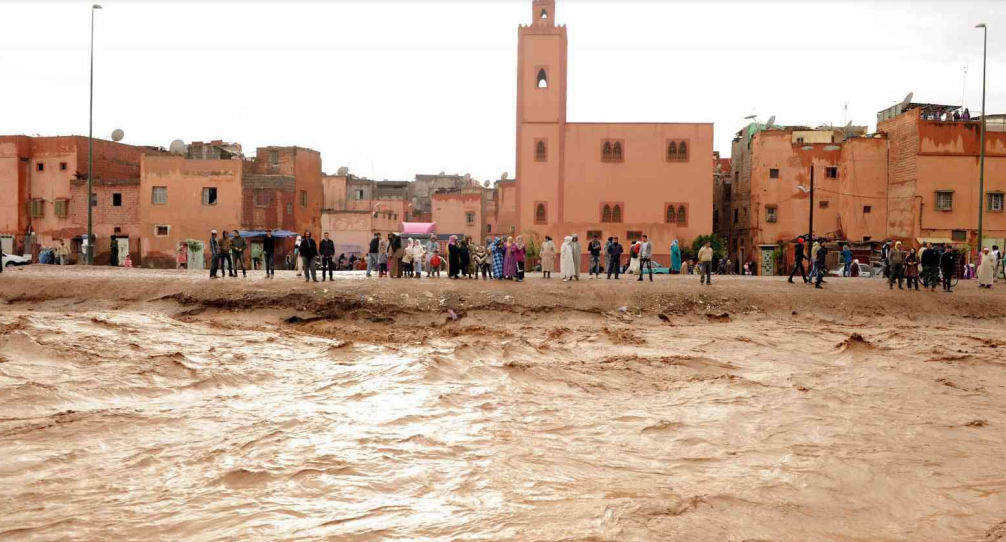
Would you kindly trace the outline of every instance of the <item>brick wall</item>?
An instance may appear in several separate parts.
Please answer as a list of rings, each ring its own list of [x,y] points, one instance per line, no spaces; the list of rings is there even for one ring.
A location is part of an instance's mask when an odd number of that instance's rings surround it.
[[[878,131],[887,133],[889,143],[888,166],[889,185],[898,185],[917,181],[917,154],[919,150],[918,111],[912,110],[889,120],[883,121],[878,124]]]
[[[123,183],[100,183],[92,187],[97,199],[97,204],[92,211],[92,219],[94,224],[103,224],[120,227],[131,225],[139,226],[140,206],[139,180],[133,182]],[[71,181],[71,196],[69,213],[72,223],[86,225],[87,221],[87,188],[86,181]],[[114,194],[121,194],[121,206],[113,206]]]

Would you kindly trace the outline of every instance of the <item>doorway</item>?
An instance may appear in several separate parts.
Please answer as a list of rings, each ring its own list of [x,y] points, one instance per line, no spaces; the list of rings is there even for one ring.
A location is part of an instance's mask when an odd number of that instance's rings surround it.
[[[129,254],[129,237],[114,237],[115,242],[114,247],[116,251],[115,260],[118,266],[120,267],[124,266],[125,259]]]

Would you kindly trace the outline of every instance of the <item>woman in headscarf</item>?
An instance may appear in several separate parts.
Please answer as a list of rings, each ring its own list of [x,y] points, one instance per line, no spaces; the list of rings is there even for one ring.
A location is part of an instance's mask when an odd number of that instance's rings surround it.
[[[571,236],[571,247],[574,264],[572,270],[572,278],[578,281],[580,276],[580,269],[582,261],[582,248],[578,241],[578,234],[574,232]]]
[[[448,244],[448,276],[450,279],[454,279],[458,278],[460,263],[460,255],[457,237],[456,235],[451,235]]]
[[[640,262],[639,255],[641,248],[640,242],[638,240],[633,242],[629,250],[630,256],[626,268],[622,273],[638,274],[640,270]]]
[[[915,290],[919,292],[919,260],[914,247],[911,247],[905,259],[904,275],[907,281],[906,288],[911,290],[914,283]]]
[[[516,253],[517,249],[512,236],[508,236],[506,241],[505,248],[505,253],[503,273],[504,279],[515,279],[517,272],[517,266]]]
[[[993,283],[994,277],[995,264],[994,259],[991,255],[988,247],[984,247],[981,256],[981,261],[977,270],[977,276],[979,287],[991,288]]]
[[[413,274],[414,278],[421,278],[423,270],[423,265],[427,259],[426,250],[421,240],[416,240],[413,245]]]
[[[386,239],[381,239],[379,246],[378,265],[379,263],[379,277],[383,277],[387,274],[388,266],[388,260],[389,242],[391,237],[390,233]]]
[[[432,276],[434,267],[431,263],[434,253],[438,252],[439,246],[435,233],[431,233],[430,237],[425,248],[426,249],[425,253],[427,268],[427,275],[428,277]]]
[[[556,255],[556,248],[550,236],[545,236],[545,241],[541,247],[540,254],[542,270],[544,278],[550,278],[551,273],[554,272],[555,264],[554,259]]]
[[[515,257],[517,266],[516,279],[518,282],[523,281],[525,272],[525,266],[526,248],[522,236],[517,236],[515,244]]]
[[[682,265],[681,251],[677,239],[672,242],[670,249],[671,259],[671,270],[673,274],[679,274],[681,269]]]
[[[402,258],[403,272],[404,276],[411,278],[413,271],[413,252],[414,242],[412,238],[409,238],[403,250]]]
[[[466,236],[465,238],[461,239],[458,246],[459,262],[459,275],[463,276],[466,278],[470,278],[470,271],[469,267],[471,262],[471,256],[467,238]]]
[[[402,242],[400,236],[391,233],[389,252],[389,256],[390,276],[393,278],[402,278],[402,259],[403,251]]]
[[[503,278],[503,274],[505,258],[505,245],[499,236],[496,236],[493,241],[490,247],[490,253],[492,260],[492,272],[495,279],[500,280]]]
[[[562,276],[562,281],[568,281],[572,280],[575,266],[572,245],[572,237],[566,235],[560,249],[560,272]]]

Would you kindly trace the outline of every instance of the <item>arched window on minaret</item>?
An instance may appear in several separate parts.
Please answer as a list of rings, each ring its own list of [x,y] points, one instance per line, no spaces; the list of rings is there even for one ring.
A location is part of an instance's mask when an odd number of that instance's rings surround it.
[[[686,209],[683,205],[678,207],[678,223],[683,224],[687,223]]]
[[[602,223],[611,223],[611,207],[607,204],[603,206],[601,220]]]
[[[669,205],[667,209],[666,218],[666,223],[672,224],[676,224],[677,220],[676,209],[674,205]]]
[[[622,147],[620,142],[615,142],[613,149],[613,159],[617,161],[621,161],[623,153],[622,152]]]
[[[544,204],[539,203],[536,208],[535,219],[536,223],[546,223],[546,210]]]
[[[671,141],[668,146],[667,155],[667,159],[670,161],[676,161],[678,158],[678,151],[676,143],[673,141]],[[673,222],[672,220],[668,222]]]
[[[547,75],[544,68],[540,68],[537,77],[537,88],[548,88],[548,84]]]
[[[540,19],[548,19],[548,13],[547,9],[543,8],[542,9],[540,15]]]
[[[605,142],[603,146],[602,160],[606,161],[611,160],[612,156],[612,147],[610,142]]]
[[[547,161],[547,149],[544,141],[538,141],[535,151],[535,161],[543,162]]]
[[[679,159],[683,161],[687,161],[688,157],[687,143],[685,141],[681,141],[679,148]]]

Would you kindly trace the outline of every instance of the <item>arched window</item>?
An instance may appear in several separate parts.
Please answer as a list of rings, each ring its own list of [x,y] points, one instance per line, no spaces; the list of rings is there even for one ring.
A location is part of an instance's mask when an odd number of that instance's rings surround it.
[[[544,7],[541,11],[540,19],[546,19],[548,18],[548,14],[546,9]]]
[[[676,209],[673,205],[667,206],[666,223],[673,224],[677,223],[677,218]]]
[[[622,158],[622,147],[620,142],[615,142],[613,149],[613,159],[619,162]]]
[[[678,151],[676,143],[672,141],[669,144],[667,152],[667,159],[671,161],[676,161],[678,158]]]
[[[685,206],[681,205],[678,209],[678,223],[683,224],[687,223],[686,210]]]
[[[547,75],[544,68],[540,68],[537,77],[537,88],[548,88],[548,84]]]
[[[607,204],[602,208],[602,212],[601,223],[610,223],[612,220],[612,214],[611,207]]]
[[[612,147],[610,142],[605,142],[603,147],[602,160],[610,160],[612,157]]]
[[[622,214],[620,206],[616,204],[613,208],[612,213],[612,222],[617,223],[622,223]]]
[[[547,149],[544,141],[538,141],[536,145],[535,152],[535,160],[538,161],[542,161],[542,162],[547,160]]]
[[[679,146],[679,160],[687,160],[688,156],[687,145],[686,141],[682,141]]]
[[[543,203],[539,203],[536,207],[535,216],[535,221],[538,223],[546,223],[546,211],[545,207]]]

